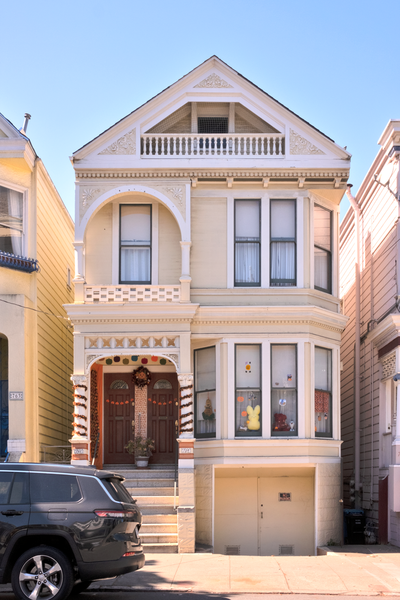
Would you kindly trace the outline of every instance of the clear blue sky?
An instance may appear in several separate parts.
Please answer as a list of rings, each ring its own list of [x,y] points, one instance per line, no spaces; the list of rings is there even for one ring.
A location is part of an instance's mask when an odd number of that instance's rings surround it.
[[[50,174],[70,213],[74,213],[74,176],[69,157],[74,151],[209,57],[215,54],[278,100],[343,146],[353,155],[350,180],[357,191],[378,149],[377,141],[390,118],[400,118],[400,81],[397,54],[400,1],[336,0],[180,0],[139,2],[135,0],[0,0],[1,29],[0,42],[0,111],[19,128],[27,111],[32,115],[27,133]],[[341,211],[343,216],[349,205],[343,199]]]

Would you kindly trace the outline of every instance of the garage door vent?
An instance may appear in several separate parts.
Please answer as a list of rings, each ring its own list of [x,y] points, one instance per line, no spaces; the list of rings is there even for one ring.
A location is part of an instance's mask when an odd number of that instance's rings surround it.
[[[235,545],[231,545],[229,546],[225,546],[225,554],[228,555],[240,555],[240,545],[236,546]]]
[[[279,548],[279,555],[285,556],[286,555],[294,555],[294,546],[292,545],[280,545]]]

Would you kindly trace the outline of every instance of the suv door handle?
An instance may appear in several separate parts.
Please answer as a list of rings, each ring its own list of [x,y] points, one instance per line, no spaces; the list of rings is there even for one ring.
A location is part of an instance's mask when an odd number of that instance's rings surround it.
[[[7,516],[18,516],[24,514],[24,511],[8,510],[6,511],[2,511],[1,514]]]

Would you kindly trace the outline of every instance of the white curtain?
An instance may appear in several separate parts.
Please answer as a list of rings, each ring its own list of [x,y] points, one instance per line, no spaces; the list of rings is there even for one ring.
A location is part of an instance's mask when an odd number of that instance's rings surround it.
[[[235,279],[236,283],[259,283],[260,264],[259,263],[259,243],[236,243],[235,248]]]
[[[328,265],[328,253],[318,248],[314,248],[314,286],[325,290],[329,290],[328,274],[329,270]]]
[[[8,208],[9,216],[13,218],[10,219],[10,232],[13,254],[21,256],[22,254],[22,220],[23,216],[22,212],[23,208],[23,195],[19,192],[12,190],[8,190]]]
[[[121,282],[150,282],[150,248],[121,248]]]
[[[295,244],[292,242],[275,242],[271,244],[271,280],[295,280]]]

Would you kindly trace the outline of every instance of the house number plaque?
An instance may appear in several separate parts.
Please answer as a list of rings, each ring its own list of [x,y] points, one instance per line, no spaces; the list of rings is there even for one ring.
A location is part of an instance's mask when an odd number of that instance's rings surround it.
[[[193,453],[193,449],[188,447],[182,447],[184,448],[180,448],[179,451],[181,454],[188,453]]]
[[[23,399],[23,392],[9,392],[9,400],[17,400],[22,401]]]

